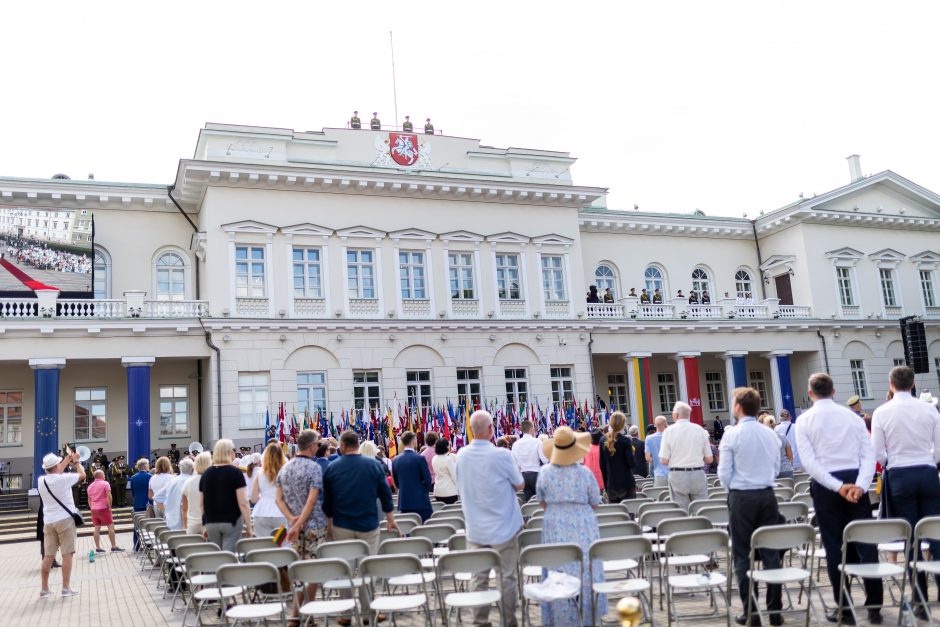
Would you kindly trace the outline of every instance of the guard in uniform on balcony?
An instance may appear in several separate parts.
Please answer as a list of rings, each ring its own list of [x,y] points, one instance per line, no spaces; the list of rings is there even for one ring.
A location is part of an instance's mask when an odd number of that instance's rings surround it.
[[[406,115],[405,120],[402,127],[403,132],[409,132],[409,133],[413,131],[413,125],[410,120],[410,116]]]
[[[611,288],[607,287],[605,290],[603,297],[603,302],[606,303],[611,303],[611,304],[615,302],[612,292]]]
[[[663,304],[663,297],[658,287],[654,291],[652,298],[652,304]]]
[[[683,299],[685,298],[685,296],[682,291],[681,289],[677,291],[677,295],[676,298]]]
[[[703,290],[701,297],[701,304],[703,305],[707,305],[711,303],[710,297],[707,291],[708,290]]]
[[[377,112],[373,112],[373,117],[370,122],[370,126],[371,130],[381,130],[381,123],[378,117]]]
[[[697,293],[695,290],[691,290],[689,294],[688,301],[689,304],[699,304],[699,298]]]
[[[640,295],[640,304],[650,304],[651,300],[646,288],[643,288]]]
[[[424,133],[427,134],[434,134],[434,127],[432,123],[430,118],[427,118],[424,127]]]
[[[353,129],[361,129],[361,121],[358,115],[358,111],[354,111],[353,115],[350,120],[350,127]]]

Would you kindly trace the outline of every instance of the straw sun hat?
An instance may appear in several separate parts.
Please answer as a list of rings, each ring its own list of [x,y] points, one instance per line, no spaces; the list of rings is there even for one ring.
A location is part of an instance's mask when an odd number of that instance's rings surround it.
[[[563,466],[571,465],[582,460],[590,450],[591,444],[591,434],[584,432],[575,432],[570,427],[562,426],[555,430],[553,438],[542,441],[543,452],[552,464]]]

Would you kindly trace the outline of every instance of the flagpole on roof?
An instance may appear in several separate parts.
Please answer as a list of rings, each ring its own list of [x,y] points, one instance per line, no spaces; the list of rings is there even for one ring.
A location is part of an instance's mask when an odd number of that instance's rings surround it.
[[[391,59],[391,63],[393,84],[394,115],[395,113],[395,127],[398,128],[399,123],[397,103],[397,90],[395,68],[393,34],[391,30],[389,33],[390,37]]]

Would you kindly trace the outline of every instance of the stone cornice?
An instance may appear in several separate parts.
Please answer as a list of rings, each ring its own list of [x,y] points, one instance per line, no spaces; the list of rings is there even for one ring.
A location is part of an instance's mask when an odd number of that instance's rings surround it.
[[[85,180],[53,179],[31,179],[0,177],[0,204],[18,206],[29,208],[42,208],[163,211],[176,212],[177,210],[167,195],[167,187],[163,185],[139,184],[126,184]]]
[[[684,216],[671,214],[632,213],[626,212],[583,211],[578,214],[581,231],[605,233],[621,233],[706,237],[722,239],[753,239],[751,224],[745,220],[716,217]]]

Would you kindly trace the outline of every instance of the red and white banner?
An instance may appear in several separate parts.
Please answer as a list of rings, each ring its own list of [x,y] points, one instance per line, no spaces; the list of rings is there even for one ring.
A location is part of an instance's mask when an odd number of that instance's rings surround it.
[[[688,398],[688,402],[692,409],[691,416],[691,422],[701,425],[704,424],[702,407],[702,403],[699,379],[698,361],[696,357],[684,357],[682,361],[685,372],[685,378]]]

